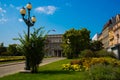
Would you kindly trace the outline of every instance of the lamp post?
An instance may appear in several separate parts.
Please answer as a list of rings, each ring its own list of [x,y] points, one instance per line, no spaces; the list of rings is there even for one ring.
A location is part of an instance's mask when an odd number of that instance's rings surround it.
[[[27,40],[29,43],[30,31],[30,27],[32,27],[36,21],[36,19],[34,15],[31,19],[30,14],[30,12],[32,8],[31,2],[30,4],[29,2],[26,6],[26,7],[28,11],[28,16],[29,17],[25,18],[26,13],[26,9],[23,7],[24,8],[20,9],[20,12],[22,16],[23,21],[25,22],[28,28],[28,31],[27,36],[28,34]],[[26,65],[25,69],[28,70],[30,70],[29,59],[29,57],[26,57]]]

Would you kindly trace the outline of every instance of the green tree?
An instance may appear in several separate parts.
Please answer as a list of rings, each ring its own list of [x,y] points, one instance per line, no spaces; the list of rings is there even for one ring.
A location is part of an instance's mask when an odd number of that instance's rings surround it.
[[[103,45],[101,41],[92,41],[90,44],[90,49],[93,51],[98,51],[103,49]]]
[[[4,55],[2,53],[6,52],[8,50],[6,49],[8,48],[4,47],[4,43],[0,43],[0,55]]]
[[[4,47],[4,43],[0,43],[0,47]]]
[[[65,53],[66,54],[68,58],[73,58],[78,57],[78,56],[80,52],[81,51],[85,49],[88,49],[89,48],[90,36],[90,31],[85,28],[83,28],[80,30],[75,30],[74,28],[72,29],[71,29],[67,31],[63,34],[63,44],[62,45],[63,49],[63,53]]]
[[[5,47],[0,47],[0,55],[4,55],[2,53],[7,51],[7,48]]]
[[[10,54],[14,56],[17,55],[17,47],[16,49],[17,45],[18,44],[13,44],[9,45],[9,46],[7,50]]]
[[[21,52],[24,53],[25,57],[28,58],[30,59],[28,59],[30,64],[31,70],[31,72],[35,73],[38,72],[38,69],[37,69],[42,60],[44,56],[44,45],[47,34],[47,32],[45,35],[45,30],[44,32],[43,27],[41,27],[37,29],[34,28],[34,30],[29,39],[29,42],[27,36],[27,34],[25,33],[23,38],[20,34],[20,38],[17,38],[17,41],[18,39],[21,43],[22,44],[18,46],[21,47],[18,49],[21,49]]]

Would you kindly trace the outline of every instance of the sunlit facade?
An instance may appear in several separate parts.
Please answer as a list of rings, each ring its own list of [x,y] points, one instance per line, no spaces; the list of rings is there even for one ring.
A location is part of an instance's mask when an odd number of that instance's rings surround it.
[[[102,43],[104,48],[108,48],[109,46],[109,31],[110,21],[108,21],[104,26],[102,31],[99,37],[99,39]]]
[[[62,50],[61,46],[62,42],[62,34],[55,34],[51,35],[48,35],[47,37],[47,41],[45,47],[46,52],[45,56],[46,56],[53,57],[51,56],[58,57],[62,57],[63,55],[62,54]]]
[[[99,38],[99,40],[101,40],[103,44],[104,49],[105,48],[110,48],[108,47],[114,46],[120,43],[120,15],[119,14],[117,15],[116,16],[111,18],[104,26],[101,34]]]

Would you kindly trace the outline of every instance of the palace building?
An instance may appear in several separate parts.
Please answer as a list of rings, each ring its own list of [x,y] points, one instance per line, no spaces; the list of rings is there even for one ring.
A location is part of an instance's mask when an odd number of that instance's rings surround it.
[[[63,55],[62,54],[62,50],[61,46],[62,42],[62,34],[52,34],[54,35],[49,35],[47,36],[47,40],[45,45],[45,49],[46,53],[45,56],[50,57],[62,57]]]

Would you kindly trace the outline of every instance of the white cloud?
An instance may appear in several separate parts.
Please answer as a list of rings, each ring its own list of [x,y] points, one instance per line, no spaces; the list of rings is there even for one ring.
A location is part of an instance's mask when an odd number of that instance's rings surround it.
[[[6,10],[4,10],[4,9],[0,7],[0,15],[1,19],[0,17],[0,23],[2,23],[2,24],[8,21],[8,19],[4,18],[5,13],[6,15]]]
[[[55,12],[57,8],[54,6],[44,6],[42,7],[38,7],[34,10],[37,12],[46,14],[51,15],[55,13],[53,12]]]
[[[6,13],[6,10],[5,10],[0,7],[0,13]]]
[[[21,8],[21,6],[17,6],[17,7],[12,4],[8,5],[12,8],[17,9],[15,10],[20,10]]]
[[[12,4],[10,4],[10,7],[12,8],[16,7]]]
[[[23,22],[23,19],[19,18],[18,20],[19,22]]]
[[[0,23],[3,23],[8,21],[8,19],[2,18],[0,19]]]

